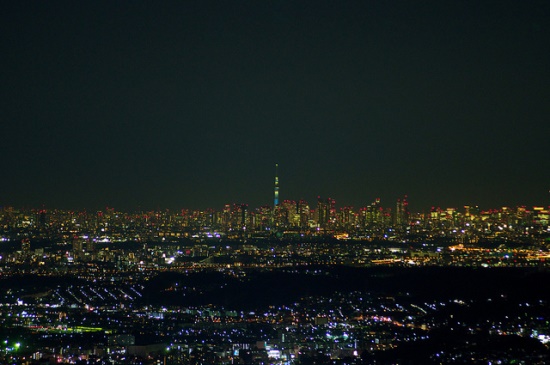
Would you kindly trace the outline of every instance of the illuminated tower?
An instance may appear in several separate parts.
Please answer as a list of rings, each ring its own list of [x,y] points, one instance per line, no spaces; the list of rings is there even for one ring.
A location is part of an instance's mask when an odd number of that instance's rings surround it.
[[[274,208],[276,208],[279,204],[279,190],[278,171],[278,164],[275,165],[276,169],[275,178],[274,197]]]

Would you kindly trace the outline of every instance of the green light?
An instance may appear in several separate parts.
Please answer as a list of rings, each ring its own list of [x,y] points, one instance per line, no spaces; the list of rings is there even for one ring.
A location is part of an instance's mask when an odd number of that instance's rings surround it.
[[[18,341],[17,344],[16,342],[14,346],[16,351],[17,350],[20,348],[21,345]]]

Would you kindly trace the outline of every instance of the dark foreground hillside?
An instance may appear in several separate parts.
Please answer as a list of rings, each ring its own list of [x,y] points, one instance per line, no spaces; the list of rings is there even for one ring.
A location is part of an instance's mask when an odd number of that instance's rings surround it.
[[[458,298],[465,299],[480,299],[505,296],[512,300],[549,299],[550,272],[534,269],[512,268],[455,268],[447,267],[401,268],[392,267],[358,268],[340,266],[330,267],[313,267],[309,266],[290,270],[259,271],[251,270],[243,277],[235,277],[216,272],[205,272],[189,274],[162,273],[145,284],[144,300],[153,304],[176,305],[194,305],[213,304],[238,309],[259,307],[293,302],[304,296],[327,296],[334,292],[364,291],[382,295],[405,295],[424,300]]]

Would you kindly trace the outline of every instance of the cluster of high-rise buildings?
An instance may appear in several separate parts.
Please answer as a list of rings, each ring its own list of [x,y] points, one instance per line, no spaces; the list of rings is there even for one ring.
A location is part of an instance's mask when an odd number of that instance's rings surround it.
[[[304,236],[329,236],[364,239],[401,239],[414,236],[427,237],[457,237],[458,241],[467,243],[480,237],[492,237],[516,235],[524,236],[548,233],[550,212],[547,207],[521,207],[483,210],[476,206],[466,206],[462,209],[450,208],[433,208],[427,213],[411,213],[408,208],[407,197],[397,200],[395,208],[384,207],[379,199],[367,206],[357,209],[348,206],[337,208],[335,199],[318,198],[314,207],[304,200],[296,201],[284,200],[274,207],[266,206],[252,209],[246,204],[227,204],[220,210],[211,209],[170,211],[124,212],[109,208],[96,212],[37,209],[19,209],[7,207],[0,208],[0,240],[32,238],[60,238],[69,239],[79,236],[88,236],[96,239],[109,241],[143,239],[148,240],[190,237],[207,237],[232,239]]]
[[[126,212],[118,211],[113,208],[93,212],[50,209],[19,209],[4,207],[0,209],[0,239],[21,238],[52,237],[69,238],[83,235],[106,240],[120,240],[195,237],[232,238],[278,237],[298,235],[333,236],[340,238],[380,239],[405,238],[409,236],[432,237],[436,236],[457,237],[459,241],[467,243],[480,237],[495,237],[501,235],[531,235],[548,232],[550,212],[548,207],[541,206],[529,208],[524,206],[482,210],[477,206],[465,206],[461,209],[433,207],[428,213],[410,213],[407,195],[398,199],[391,207],[383,206],[381,200],[377,199],[368,205],[357,209],[351,206],[337,207],[335,199],[318,197],[314,205],[305,200],[280,200],[279,179],[276,171],[273,204],[252,208],[243,203],[225,204],[221,210],[212,209],[194,210],[184,209],[177,211],[164,210],[158,211]]]

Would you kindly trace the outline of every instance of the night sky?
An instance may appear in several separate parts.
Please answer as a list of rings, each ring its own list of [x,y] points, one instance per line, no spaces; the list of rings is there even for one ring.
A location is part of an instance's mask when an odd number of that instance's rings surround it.
[[[224,203],[243,202],[253,207],[273,203],[274,164],[279,163],[280,199],[307,199],[314,208],[317,195],[335,198],[338,205],[366,206],[379,196],[384,206],[394,206],[397,198],[407,193],[412,211],[423,211],[432,206],[457,207],[472,203],[484,209],[520,205],[549,205],[550,197],[550,1],[200,1],[107,1],[3,1],[0,7],[0,153],[1,159],[0,206],[94,209],[110,206],[122,210],[147,209],[222,208]]]

